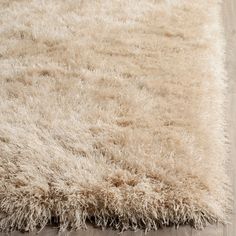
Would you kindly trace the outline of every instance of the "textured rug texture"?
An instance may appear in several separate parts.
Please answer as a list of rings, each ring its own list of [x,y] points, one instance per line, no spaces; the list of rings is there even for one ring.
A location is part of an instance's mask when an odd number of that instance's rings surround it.
[[[89,220],[98,226],[115,228],[120,230],[139,229],[151,230],[167,225],[189,224],[199,229],[209,223],[226,222],[230,196],[230,188],[226,171],[227,152],[224,108],[225,104],[226,78],[224,66],[224,38],[221,21],[221,5],[219,0],[68,0],[0,0],[0,188],[0,230],[5,231],[19,230],[30,231],[43,228],[47,223],[57,223],[61,230],[86,228],[86,224]]]

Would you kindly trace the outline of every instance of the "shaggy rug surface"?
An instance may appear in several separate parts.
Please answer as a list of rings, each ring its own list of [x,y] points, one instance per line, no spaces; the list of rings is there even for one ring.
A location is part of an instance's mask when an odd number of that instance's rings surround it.
[[[167,225],[189,224],[197,228],[202,228],[208,223],[225,222],[230,193],[225,167],[227,156],[226,148],[224,107],[225,99],[224,41],[220,13],[220,2],[216,0],[88,0],[84,1],[80,0],[0,0],[0,7],[0,170],[0,229],[4,231],[19,230],[29,231],[42,228],[49,222],[57,223],[61,230],[86,228],[87,219],[98,226],[115,228],[121,230],[141,228],[147,230],[155,229]]]

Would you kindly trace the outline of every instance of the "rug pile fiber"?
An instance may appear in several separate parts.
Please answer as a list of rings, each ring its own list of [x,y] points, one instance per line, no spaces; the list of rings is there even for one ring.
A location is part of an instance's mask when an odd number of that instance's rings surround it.
[[[224,107],[225,99],[224,40],[220,12],[220,0],[72,0],[0,0],[0,176],[0,230],[5,231],[19,230],[28,231],[43,228],[48,222],[57,223],[61,229],[84,229],[89,220],[98,226],[115,228],[120,230],[139,229],[151,230],[167,225],[189,224],[197,228],[202,228],[208,223],[225,222],[229,201],[229,187],[225,167],[227,157],[226,148]]]

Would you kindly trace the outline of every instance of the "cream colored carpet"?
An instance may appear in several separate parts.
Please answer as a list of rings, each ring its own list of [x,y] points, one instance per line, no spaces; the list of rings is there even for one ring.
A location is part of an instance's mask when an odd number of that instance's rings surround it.
[[[142,228],[146,230],[155,229],[167,225],[189,224],[197,228],[202,228],[208,223],[225,222],[230,193],[225,167],[227,158],[224,109],[225,103],[224,37],[221,24],[220,4],[218,0],[80,0],[0,0],[0,178],[0,229],[4,231],[40,229],[50,222],[57,223],[61,230],[86,228],[86,219],[99,226],[110,226],[121,230]]]

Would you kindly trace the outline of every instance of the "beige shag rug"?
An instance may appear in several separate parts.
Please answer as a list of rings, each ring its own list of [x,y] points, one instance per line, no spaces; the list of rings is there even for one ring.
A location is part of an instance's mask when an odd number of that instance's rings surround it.
[[[4,231],[19,230],[29,231],[42,228],[49,222],[57,223],[61,230],[86,228],[87,219],[99,226],[116,228],[121,230],[141,228],[147,230],[155,229],[167,225],[189,224],[197,228],[202,228],[208,223],[225,222],[229,201],[229,187],[225,167],[227,157],[226,148],[224,107],[225,99],[224,42],[220,12],[220,1],[216,0],[68,0],[0,0],[0,165],[0,229]]]

